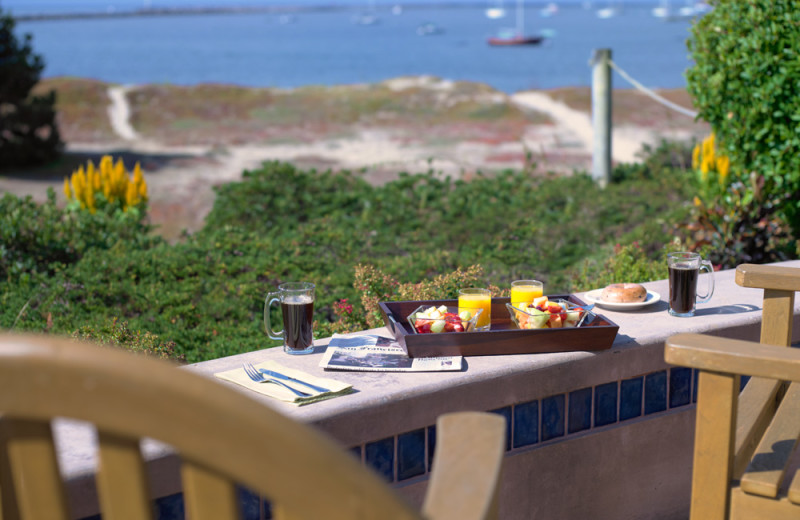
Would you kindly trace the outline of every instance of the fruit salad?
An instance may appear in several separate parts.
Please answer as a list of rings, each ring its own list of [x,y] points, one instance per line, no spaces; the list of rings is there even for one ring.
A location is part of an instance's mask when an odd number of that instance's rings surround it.
[[[520,329],[566,328],[578,326],[587,311],[583,308],[570,303],[564,300],[550,301],[546,295],[534,299],[532,303],[522,303],[518,307],[508,306],[513,319]]]
[[[478,316],[483,311],[479,310],[474,313],[466,310],[458,313],[456,308],[450,308],[443,305],[441,306],[422,306],[409,316],[409,321],[413,326],[416,333],[424,333],[463,332],[473,330]]]

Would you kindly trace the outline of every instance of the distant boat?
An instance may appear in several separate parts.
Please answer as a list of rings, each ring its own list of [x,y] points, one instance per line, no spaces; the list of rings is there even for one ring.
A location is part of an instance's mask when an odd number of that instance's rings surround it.
[[[426,22],[418,26],[416,30],[417,34],[421,36],[439,35],[444,33],[444,29],[434,23],[430,22]]]
[[[372,13],[360,13],[353,16],[352,20],[354,24],[359,25],[374,25],[379,22],[379,18],[376,14]]]
[[[605,19],[611,18],[617,16],[618,13],[618,9],[614,7],[606,7],[597,10],[596,15],[598,18]]]
[[[516,19],[516,29],[504,29],[495,37],[488,38],[488,44],[492,46],[506,46],[535,45],[540,44],[545,38],[540,35],[525,35],[524,26],[524,0],[517,0]]]
[[[401,15],[403,11],[403,9],[401,5],[399,4],[395,4],[392,8],[392,14],[395,15]]]
[[[540,10],[540,16],[545,17],[550,17],[558,13],[558,7],[556,3],[550,1],[545,7]]]
[[[669,0],[662,0],[661,5],[652,9],[652,13],[654,17],[660,18],[666,21],[675,21],[690,20],[704,14],[710,10],[710,6],[704,2],[689,3],[677,9],[671,8]]]
[[[364,26],[374,25],[379,22],[379,18],[376,11],[375,4],[375,0],[370,0],[368,7],[365,11],[358,13],[352,17],[352,22],[357,25],[366,25]]]
[[[485,13],[488,18],[493,19],[499,19],[505,17],[506,12],[503,6],[503,0],[493,0],[493,3],[486,9]]]

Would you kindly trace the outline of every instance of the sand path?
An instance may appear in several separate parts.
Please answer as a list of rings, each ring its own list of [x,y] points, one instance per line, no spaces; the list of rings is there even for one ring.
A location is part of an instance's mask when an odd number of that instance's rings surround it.
[[[594,133],[591,117],[587,114],[571,108],[565,104],[559,102],[540,92],[521,92],[511,96],[512,101],[521,107],[541,112],[548,115],[560,126],[571,134],[580,144],[586,153],[591,154],[593,149],[593,139]],[[612,157],[615,162],[632,162],[636,160],[636,153],[642,148],[642,143],[649,140],[649,134],[640,132],[636,135],[630,135],[630,130],[614,130],[612,137]]]
[[[276,160],[292,162],[302,168],[361,170],[367,181],[377,184],[396,178],[399,172],[422,172],[431,169],[457,178],[466,173],[525,167],[526,152],[533,151],[548,169],[560,167],[571,173],[573,167],[590,169],[593,131],[590,116],[555,100],[541,92],[522,92],[509,98],[523,109],[546,113],[555,124],[531,125],[517,141],[498,143],[462,142],[441,146],[409,143],[395,138],[390,130],[356,129],[356,137],[328,140],[313,140],[300,144],[242,145],[213,148],[206,146],[167,146],[144,138],[131,123],[131,108],[127,99],[134,86],[113,86],[107,92],[109,102],[107,112],[112,129],[119,139],[117,143],[67,143],[67,151],[76,157],[92,158],[102,154],[125,155],[130,159],[141,160],[150,188],[151,205],[149,213],[151,220],[167,238],[177,238],[184,229],[190,232],[200,228],[214,201],[214,186],[240,179],[243,171],[258,168],[263,161]],[[47,188],[53,187],[60,196],[64,171],[58,175],[33,180],[27,175],[0,177],[0,193],[6,191],[21,195],[31,195],[40,202],[45,199]],[[654,141],[649,130],[625,128],[613,130],[613,159],[619,162],[631,162],[643,143]]]

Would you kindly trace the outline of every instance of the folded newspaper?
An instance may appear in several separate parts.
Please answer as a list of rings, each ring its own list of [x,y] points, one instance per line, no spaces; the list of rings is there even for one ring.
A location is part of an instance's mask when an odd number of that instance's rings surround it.
[[[349,336],[334,334],[331,339],[319,366],[327,370],[374,371],[390,371],[413,372],[438,371],[460,371],[462,367],[462,356],[410,358],[394,339],[375,335]]]

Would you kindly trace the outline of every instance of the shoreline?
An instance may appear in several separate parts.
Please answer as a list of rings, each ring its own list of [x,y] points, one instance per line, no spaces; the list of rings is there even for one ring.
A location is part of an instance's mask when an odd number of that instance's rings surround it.
[[[258,168],[263,161],[279,160],[307,170],[350,170],[376,186],[397,179],[401,172],[422,173],[429,171],[467,181],[475,176],[510,169],[529,171],[531,175],[565,175],[591,170],[591,93],[589,88],[535,90],[509,96],[484,85],[446,81],[431,77],[405,77],[371,85],[285,90],[222,86],[187,87],[148,85],[127,88],[111,83],[72,78],[45,81],[37,88],[57,90],[59,127],[68,152],[59,163],[34,171],[4,172],[0,177],[0,191],[30,196],[43,201],[48,187],[53,187],[60,199],[62,178],[89,159],[96,163],[104,153],[123,158],[129,169],[139,160],[151,190],[150,218],[166,239],[177,240],[184,229],[190,232],[200,229],[214,202],[214,186],[238,180],[244,170]],[[656,145],[661,139],[683,140],[706,135],[706,129],[686,116],[666,114],[665,109],[636,91],[614,92],[614,162],[633,162],[642,144]],[[674,90],[664,93],[685,104],[685,91]]]

